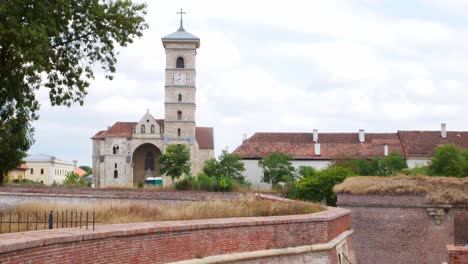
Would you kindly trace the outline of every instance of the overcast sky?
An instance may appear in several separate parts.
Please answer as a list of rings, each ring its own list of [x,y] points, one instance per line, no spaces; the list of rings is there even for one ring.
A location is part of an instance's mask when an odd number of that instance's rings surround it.
[[[425,0],[397,1],[393,0],[253,1],[176,1],[148,0],[147,21],[150,27],[142,38],[120,51],[115,80],[106,80],[100,72],[89,88],[84,106],[51,107],[45,89],[38,93],[41,104],[40,119],[34,123],[36,142],[29,153],[45,153],[67,160],[77,159],[80,164],[91,165],[92,145],[90,137],[118,121],[138,121],[148,109],[157,118],[164,118],[164,81],[165,55],[160,38],[179,29],[179,17],[175,14],[181,6],[187,13],[184,18],[184,29],[202,39],[197,58],[197,126],[214,126],[216,153],[228,146],[231,152],[240,144],[244,132],[250,136],[256,132],[311,132],[315,127],[321,132],[355,132],[361,128],[369,132],[395,132],[399,130],[439,130],[441,122],[446,122],[449,130],[468,130],[468,19],[468,0]]]

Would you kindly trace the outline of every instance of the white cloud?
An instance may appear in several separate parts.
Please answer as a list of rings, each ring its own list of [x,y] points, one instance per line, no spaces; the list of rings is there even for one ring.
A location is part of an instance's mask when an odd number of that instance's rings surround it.
[[[186,30],[200,37],[201,43],[197,58],[197,125],[214,126],[217,152],[227,145],[232,150],[239,144],[243,133],[251,134],[258,131],[311,131],[313,127],[325,131],[357,131],[360,127],[370,131],[395,131],[399,129],[437,129],[440,122],[448,122],[450,128],[468,129],[464,118],[468,113],[465,103],[468,94],[466,74],[468,70],[467,23],[434,19],[414,13],[411,17],[379,7],[387,0],[372,0],[350,1],[340,0],[318,1],[294,0],[286,2],[270,1],[219,1],[201,0],[197,1],[180,0],[176,1],[148,1],[149,8],[147,18],[150,28],[144,33],[144,37],[120,51],[115,79],[110,82],[99,73],[92,83],[84,107],[49,107],[46,88],[37,93],[42,104],[41,119],[35,123],[37,130],[34,152],[44,152],[70,159],[78,159],[90,165],[91,149],[90,137],[96,132],[117,121],[138,121],[148,108],[158,119],[163,117],[165,53],[160,38],[178,29],[177,8],[184,7],[188,14],[184,18]],[[445,10],[466,10],[465,1],[425,0],[426,4]]]

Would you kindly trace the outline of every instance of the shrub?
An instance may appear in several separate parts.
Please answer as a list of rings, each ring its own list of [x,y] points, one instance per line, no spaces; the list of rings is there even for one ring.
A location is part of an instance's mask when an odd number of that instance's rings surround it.
[[[467,155],[454,145],[452,144],[449,144],[439,147],[435,150],[428,169],[431,176],[446,176],[463,177],[466,164],[465,155]]]
[[[291,163],[292,157],[284,153],[275,152],[267,155],[260,160],[259,159],[258,165],[263,169],[264,175],[262,181],[270,183],[270,181],[274,187],[280,182],[284,182],[293,181],[293,176],[294,168]]]
[[[81,187],[88,186],[87,182],[84,179],[84,177],[81,177],[77,174],[73,172],[71,172],[67,174],[64,181],[63,181],[62,185],[68,187]]]
[[[329,168],[318,171],[312,176],[304,177],[297,181],[294,192],[289,195],[292,198],[314,201],[319,202],[325,200],[327,205],[336,206],[336,195],[332,190],[335,185],[344,181],[348,177],[354,174],[349,168],[335,167],[331,167]]]
[[[176,190],[200,190],[214,192],[228,192],[233,190],[234,186],[239,189],[243,185],[236,180],[229,177],[224,176],[219,178],[211,177],[207,176],[203,174],[200,174],[196,177],[188,176],[181,180],[175,183]]]
[[[240,182],[244,182],[245,178],[242,174],[245,170],[244,165],[241,160],[241,156],[234,154],[230,154],[226,151],[222,151],[222,154],[218,158],[218,160],[214,159],[210,159],[205,162],[203,169],[203,174],[210,177],[220,178],[224,176],[229,178],[236,179]]]

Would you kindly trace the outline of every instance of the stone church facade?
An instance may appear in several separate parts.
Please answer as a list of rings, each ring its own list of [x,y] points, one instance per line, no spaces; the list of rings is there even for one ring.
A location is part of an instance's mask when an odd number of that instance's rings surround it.
[[[189,146],[191,157],[191,168],[194,175],[202,169],[204,161],[214,157],[213,127],[197,127],[195,119],[196,107],[196,56],[200,43],[200,39],[184,30],[181,19],[180,28],[175,32],[161,39],[166,52],[165,89],[165,119],[156,119],[148,112],[137,122],[117,122],[106,130],[100,131],[92,137],[93,147],[93,180],[96,187],[115,186],[133,186],[143,181],[148,177],[161,176],[159,168],[159,158],[169,144],[184,144]],[[170,182],[168,177],[164,177],[164,185]]]

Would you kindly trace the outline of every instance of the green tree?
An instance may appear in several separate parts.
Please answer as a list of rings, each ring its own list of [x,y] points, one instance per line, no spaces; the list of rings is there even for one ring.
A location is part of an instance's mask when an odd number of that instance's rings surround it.
[[[51,104],[69,106],[74,102],[83,103],[90,80],[94,79],[93,66],[97,64],[107,73],[107,78],[112,79],[116,63],[116,46],[126,46],[136,37],[142,36],[142,32],[147,26],[143,18],[146,8],[145,4],[135,4],[130,0],[65,0],[57,1],[35,0],[1,0],[0,6],[0,182],[4,182],[4,175],[19,165],[32,143],[33,136],[32,121],[38,119],[39,104],[35,96],[37,90],[42,87],[47,88]]]
[[[297,173],[299,177],[306,177],[313,176],[317,171],[316,169],[310,166],[299,166],[298,170],[297,168]]]
[[[333,191],[333,187],[337,184],[341,183],[348,177],[354,175],[353,171],[348,168],[345,168],[333,166],[316,172],[316,173],[310,176],[304,177],[297,181],[296,184],[295,190],[291,197],[292,198],[315,201],[318,202],[325,200],[327,205],[336,206],[336,195]]]
[[[464,159],[464,171],[463,175],[466,177],[468,177],[468,149],[463,151],[462,155]]]
[[[399,172],[406,168],[407,168],[407,164],[403,157],[398,153],[396,152],[392,152],[389,156],[385,158],[386,161],[391,170],[392,174]]]
[[[160,156],[160,167],[161,173],[170,176],[173,181],[178,178],[184,174],[188,175],[190,172],[190,153],[189,149],[187,145],[176,144],[171,144],[166,147],[166,152]]]
[[[291,163],[292,157],[284,153],[275,152],[267,155],[260,160],[259,160],[258,164],[263,170],[264,175],[262,181],[270,183],[270,181],[274,187],[280,182],[289,182],[293,180],[293,176],[294,168]]]
[[[428,169],[430,175],[439,176],[447,176],[462,177],[464,173],[465,164],[465,160],[463,156],[462,151],[453,144],[448,144],[437,148],[434,152]]]
[[[63,180],[63,185],[71,187],[76,187],[85,186],[87,185],[84,179],[84,177],[80,177],[79,175],[74,172],[71,172],[67,174],[64,181]]]
[[[224,176],[229,178],[236,179],[240,182],[244,182],[246,180],[242,174],[245,170],[244,165],[241,160],[241,156],[234,154],[230,154],[226,151],[222,151],[221,155],[219,156],[217,160],[213,158],[206,161],[203,168],[203,172],[206,176],[213,177],[219,179]]]

